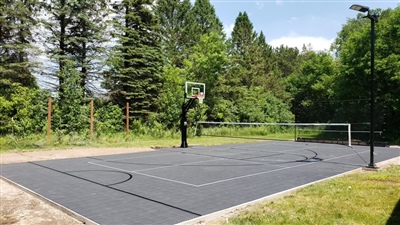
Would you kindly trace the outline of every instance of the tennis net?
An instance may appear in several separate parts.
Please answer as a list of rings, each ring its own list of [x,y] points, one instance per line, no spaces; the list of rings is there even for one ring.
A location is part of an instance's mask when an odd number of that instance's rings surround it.
[[[340,144],[346,144],[351,146],[351,124],[345,123],[257,123],[235,122],[223,122],[201,121],[197,121],[194,135],[201,136],[213,136],[222,137],[245,138],[272,140],[289,140],[309,142],[333,143]]]

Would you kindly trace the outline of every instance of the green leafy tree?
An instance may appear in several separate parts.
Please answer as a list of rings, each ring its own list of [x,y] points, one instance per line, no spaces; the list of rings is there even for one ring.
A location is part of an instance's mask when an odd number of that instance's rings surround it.
[[[343,27],[337,38],[333,47],[336,51],[341,63],[340,72],[335,87],[335,97],[340,100],[347,99],[353,99],[355,104],[343,104],[338,111],[340,118],[348,120],[353,123],[362,123],[369,122],[370,112],[369,106],[370,92],[370,49],[364,46],[370,46],[370,21],[363,18],[363,14],[359,14],[356,19],[349,19],[347,23]],[[376,99],[375,110],[375,130],[384,130],[383,135],[376,138],[386,138],[386,140],[399,140],[400,134],[397,128],[400,124],[399,97],[399,61],[400,50],[398,42],[392,39],[396,37],[400,33],[398,23],[399,23],[400,7],[394,9],[382,10],[375,10],[380,16],[379,21],[376,25],[375,42],[375,72],[374,82]]]
[[[0,81],[0,134],[8,134],[25,135],[37,132],[42,132],[43,128],[45,127],[47,114],[47,99],[50,95],[46,92],[35,88],[23,87],[19,82],[12,82],[9,80],[4,79]]]
[[[222,88],[225,70],[229,62],[225,41],[217,32],[211,32],[211,33],[203,35],[200,40],[192,49],[192,53],[189,57],[189,59],[185,61],[186,67],[185,67],[187,74],[187,80],[193,80],[207,84],[206,85],[206,95],[207,101],[204,103],[208,106],[207,113],[210,119],[216,119],[215,117],[219,112],[214,110],[221,108],[218,105],[223,98],[221,95],[224,88]]]
[[[58,77],[62,77],[65,82],[62,84],[63,92],[59,92],[59,95],[55,102],[53,110],[54,114],[52,122],[56,130],[66,134],[70,134],[82,132],[85,128],[87,129],[89,125],[88,121],[89,115],[89,107],[83,104],[84,97],[82,89],[80,85],[81,81],[80,73],[74,68],[74,63],[71,61],[65,61],[65,65],[61,71],[59,71]],[[62,99],[62,102],[59,100]]]
[[[164,82],[159,94],[159,108],[158,113],[156,116],[156,120],[163,124],[170,129],[175,129],[179,127],[179,120],[181,113],[181,109],[183,100],[184,92],[183,85],[186,80],[184,74],[186,73],[184,69],[172,66],[165,66],[163,69],[163,74]]]
[[[246,91],[243,97],[239,99],[239,105],[237,113],[239,121],[244,122],[257,122],[280,123],[286,123],[294,121],[294,115],[291,113],[289,105],[278,99],[270,92],[263,92],[262,88],[256,87],[252,87]]]
[[[161,38],[160,31],[160,27],[152,9],[153,1],[149,0],[123,0],[119,6],[115,7],[115,13],[119,15],[121,19],[115,19],[113,24],[116,31],[114,35],[118,40],[117,44],[114,48],[114,53],[109,59],[109,64],[110,70],[105,73],[106,80],[103,86],[111,91],[111,95],[114,102],[123,107],[127,101],[130,103],[131,111],[131,115],[140,118],[146,119],[150,112],[157,112],[159,94],[162,81],[161,71],[164,63],[160,44]]]
[[[95,131],[98,136],[105,134],[112,134],[117,133],[123,131],[124,127],[122,117],[123,119],[122,111],[118,106],[111,103],[108,103],[108,104],[101,106],[95,110],[95,115],[94,115],[96,123],[95,124]]]
[[[297,117],[297,122],[318,122],[325,123],[333,120],[336,108],[336,104],[334,102],[334,85],[338,72],[338,68],[333,58],[327,52],[318,52],[310,51],[303,54],[303,62],[298,73],[291,74],[287,79],[288,82],[287,87],[293,98],[293,112],[295,112]]]

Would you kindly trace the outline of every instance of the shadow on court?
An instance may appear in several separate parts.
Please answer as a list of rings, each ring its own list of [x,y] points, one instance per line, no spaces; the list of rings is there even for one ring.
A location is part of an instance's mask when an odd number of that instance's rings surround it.
[[[399,225],[400,223],[400,198],[398,202],[397,203],[397,204],[394,209],[389,219],[386,224],[387,225]]]

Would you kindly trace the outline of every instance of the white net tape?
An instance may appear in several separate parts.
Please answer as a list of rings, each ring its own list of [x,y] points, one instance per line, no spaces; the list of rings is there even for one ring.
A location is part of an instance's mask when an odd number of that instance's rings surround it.
[[[212,135],[218,135],[223,136],[227,132],[234,132],[237,136],[241,132],[265,132],[269,134],[274,130],[276,132],[285,132],[289,133],[293,132],[296,141],[300,131],[304,136],[304,134],[324,136],[333,136],[330,138],[338,138],[338,137],[348,143],[349,146],[351,146],[351,125],[346,123],[257,123],[235,122],[223,122],[201,121],[196,122],[195,135],[197,134],[198,125],[202,125],[203,129],[202,135],[209,135],[206,133],[210,133]],[[229,131],[223,127],[230,127]],[[256,127],[256,129],[248,130],[253,127]],[[231,134],[226,134],[227,137]],[[328,135],[322,135],[323,133]],[[199,100],[200,103],[200,97]]]

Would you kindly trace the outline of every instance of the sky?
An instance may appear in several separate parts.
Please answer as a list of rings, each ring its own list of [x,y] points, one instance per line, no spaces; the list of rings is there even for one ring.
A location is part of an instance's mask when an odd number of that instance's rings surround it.
[[[359,12],[348,9],[353,4],[357,4],[367,6],[371,9],[375,9],[379,8],[384,9],[400,7],[400,0],[378,0],[370,1],[366,0],[362,1],[352,0],[260,0],[256,1],[248,0],[211,0],[211,4],[214,6],[217,15],[223,24],[225,32],[230,36],[234,26],[235,21],[240,12],[246,11],[254,28],[257,33],[263,32],[266,37],[267,43],[275,47],[280,46],[281,44],[301,49],[304,44],[311,44],[313,50],[328,50],[338,33],[349,18],[356,18]]]

